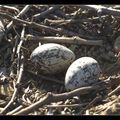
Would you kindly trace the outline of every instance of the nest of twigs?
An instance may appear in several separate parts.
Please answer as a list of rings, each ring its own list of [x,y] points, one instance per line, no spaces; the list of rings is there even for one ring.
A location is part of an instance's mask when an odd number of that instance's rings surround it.
[[[0,111],[1,115],[80,115],[84,114],[89,115],[101,115],[116,114],[120,114],[119,98],[120,80],[120,76],[119,72],[120,68],[120,57],[119,50],[116,50],[114,45],[117,37],[119,37],[120,31],[120,6],[114,5],[108,5],[104,6],[98,5],[10,5],[8,6],[4,5],[0,5],[0,73]],[[86,56],[92,57],[96,59],[100,65],[102,69],[102,73],[100,77],[101,81],[91,86],[79,88],[73,91],[67,92],[64,85],[64,81],[65,73],[58,74],[54,75],[45,76],[41,74],[37,74],[34,66],[29,59],[32,52],[39,44],[52,43],[50,42],[60,44],[65,46],[72,50],[75,54],[77,59],[81,57]]]

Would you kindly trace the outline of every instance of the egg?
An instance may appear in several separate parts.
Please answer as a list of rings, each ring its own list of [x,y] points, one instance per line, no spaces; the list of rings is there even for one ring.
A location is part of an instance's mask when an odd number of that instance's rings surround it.
[[[31,60],[34,64],[37,70],[38,71],[42,73],[43,74],[54,74],[67,70],[67,69],[70,65],[75,59],[75,55],[71,50],[64,46],[59,44],[53,43],[46,43],[48,44],[44,44],[36,48],[32,53],[30,57]]]
[[[91,85],[96,82],[98,81],[99,76],[101,72],[100,66],[99,66],[98,62],[94,59],[90,57],[82,57],[78,59],[71,64],[66,73],[65,78],[65,86],[66,90],[73,90],[78,88],[87,86]]]

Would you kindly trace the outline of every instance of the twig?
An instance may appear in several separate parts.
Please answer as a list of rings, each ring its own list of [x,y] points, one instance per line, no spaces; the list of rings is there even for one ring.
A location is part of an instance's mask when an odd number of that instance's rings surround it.
[[[24,40],[25,30],[25,26],[23,26],[23,29],[21,33],[21,39],[19,44],[18,45],[17,52],[16,52],[18,56],[17,69],[17,76],[19,74],[20,64],[20,50]]]
[[[14,92],[10,101],[9,102],[0,113],[2,114],[6,114],[8,112],[9,108],[13,103],[15,99],[17,94],[18,94],[18,88],[15,87]],[[17,80],[16,85],[20,83],[22,77],[24,64],[23,61],[24,57],[25,56],[21,55],[21,62],[19,75]]]
[[[17,71],[18,78],[16,84],[16,85],[20,83],[23,73],[24,65],[24,57],[22,52],[22,56],[21,54],[21,50],[20,52],[22,44],[24,40],[25,27],[23,27],[23,29],[21,33],[21,40],[18,46],[17,50],[18,58]],[[11,99],[9,102],[1,112],[1,114],[6,114],[9,108],[13,103],[15,99],[18,92],[18,88],[15,87],[15,89]]]
[[[33,22],[29,22],[18,18],[12,17],[12,16],[5,13],[1,13],[0,11],[0,15],[7,18],[8,19],[13,20],[15,24],[20,24],[18,25],[22,24],[26,24],[27,26],[37,28],[41,30],[42,29],[52,30],[54,32],[59,32],[59,30],[48,26],[38,24],[38,23]]]
[[[17,112],[22,109],[23,109],[23,105],[21,105],[19,106],[13,110],[7,113],[7,115],[11,115],[15,113],[16,112]]]
[[[51,14],[49,15],[51,19],[60,19],[64,18],[65,19],[69,19],[69,15],[68,17],[64,12],[62,12],[59,8],[56,13],[55,11],[54,14]]]
[[[11,56],[11,62],[13,62],[15,54],[16,54],[16,52],[18,44],[19,36],[15,36],[16,42],[15,40],[15,45],[13,47],[13,52]]]
[[[49,7],[50,8],[45,11],[41,13],[39,13],[33,16],[33,18],[38,19],[38,18],[42,18],[51,13],[60,8],[62,6],[58,6],[57,4],[57,6]]]
[[[86,110],[96,103],[97,101],[101,99],[101,96],[98,96],[94,98],[86,107],[81,110],[78,114],[81,114]]]
[[[16,18],[23,16],[29,9],[30,9],[31,5],[26,5],[22,10],[17,16],[14,17]],[[7,32],[11,29],[13,25],[13,21],[11,21],[6,27],[6,32]]]
[[[0,16],[0,42],[1,42],[5,33],[5,30],[3,18],[2,20]]]
[[[118,87],[113,90],[113,91],[108,94],[108,98],[109,97],[118,92],[119,90],[120,92],[120,84]]]
[[[102,42],[104,41],[100,40],[89,40],[83,39],[79,37],[49,37],[35,36],[28,35],[27,38],[27,40],[31,40],[43,42],[48,42],[52,43],[50,42],[60,43],[75,44],[82,45],[80,44],[91,45],[95,45],[102,46]]]
[[[42,100],[38,101],[37,102],[33,104],[28,107],[25,108],[18,112],[17,112],[14,114],[12,115],[25,115],[35,110],[36,109],[37,109],[42,106],[46,104],[50,104],[51,102],[55,102],[65,100],[77,95],[82,95],[88,93],[93,90],[97,90],[100,88],[97,86],[91,86],[87,87],[84,87],[76,89],[70,92],[66,92],[61,94],[56,94],[49,92],[47,94]]]
[[[20,24],[24,25],[23,24],[27,25],[27,26],[32,28],[36,28],[40,30],[44,29],[49,32],[49,31],[53,31],[52,32],[66,35],[73,36],[80,36],[84,38],[94,39],[96,37],[90,37],[89,35],[89,37],[85,35],[80,35],[77,33],[70,31],[60,28],[57,29],[55,28],[44,25],[39,24],[34,22],[30,22],[17,18],[15,18],[5,13],[1,13],[0,11],[0,14],[1,16],[14,21],[14,24],[20,25]]]
[[[8,101],[2,100],[4,101],[0,100],[0,108],[5,106],[6,104],[7,106]]]
[[[101,107],[103,108],[95,113],[98,114],[108,108],[108,106],[110,106],[119,100],[117,99],[120,99],[120,97],[117,97],[115,100],[111,101],[108,103],[106,104],[108,105]]]
[[[75,108],[78,107],[82,107],[88,104],[89,103],[84,103],[82,104],[77,104],[65,105],[45,105],[45,107],[50,108],[56,108],[69,107]]]
[[[48,23],[52,25],[62,25],[71,23],[75,23],[80,22],[78,23],[89,22],[93,22],[91,23],[96,22],[100,22],[99,19],[99,17],[93,17],[95,18],[81,19],[71,19],[63,20],[65,19],[58,20],[46,19],[48,18],[45,19],[46,23]],[[101,17],[101,18],[105,18],[108,16],[106,15],[102,16]]]
[[[19,13],[19,9],[16,8],[11,6],[4,5],[0,5],[0,8],[12,10],[17,12],[18,13]]]
[[[98,11],[99,10],[102,12],[100,13],[107,14],[115,16],[120,16],[120,10],[111,8],[109,8],[99,5],[80,5],[81,8],[86,9],[90,9]]]

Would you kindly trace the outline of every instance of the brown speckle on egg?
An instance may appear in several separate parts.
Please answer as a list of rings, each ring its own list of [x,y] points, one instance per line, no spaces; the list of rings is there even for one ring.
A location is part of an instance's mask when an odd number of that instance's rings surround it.
[[[97,81],[98,81],[99,76],[101,72],[100,66],[99,66],[98,62],[94,59],[90,57],[84,57],[80,58],[73,62],[68,69],[65,77],[65,86],[67,90],[73,90],[80,87],[88,86],[96,82]]]
[[[36,48],[32,53],[30,57],[31,60],[35,65],[38,71],[41,71],[41,73],[46,74],[53,74],[61,72],[67,69],[70,65],[75,59],[75,55],[71,50],[66,47],[65,46],[53,43],[47,43],[49,44],[44,44]]]

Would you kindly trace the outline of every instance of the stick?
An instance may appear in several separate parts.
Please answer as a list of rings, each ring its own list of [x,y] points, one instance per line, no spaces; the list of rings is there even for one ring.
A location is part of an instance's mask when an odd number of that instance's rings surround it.
[[[1,42],[5,33],[5,29],[3,20],[0,18],[0,42]]]
[[[18,45],[17,52],[16,52],[18,56],[17,69],[17,76],[19,74],[20,64],[20,54],[21,50],[20,52],[21,48],[22,44],[23,44],[25,32],[25,26],[23,26],[23,29],[21,33],[21,39],[19,44]]]
[[[89,40],[83,39],[79,37],[49,37],[35,36],[27,36],[27,40],[32,40],[36,41],[40,42],[38,41],[42,42],[46,42],[50,43],[53,42],[57,43],[61,43],[65,44],[63,43],[71,44],[75,44],[82,45],[80,44],[91,45],[95,45],[102,46],[102,42],[104,41],[100,40]]]
[[[120,16],[120,10],[111,8],[109,8],[99,5],[80,5],[81,8],[86,9],[90,9],[98,11],[99,10],[102,12],[100,13],[107,14],[115,16]]]
[[[119,90],[120,92],[120,84],[118,87],[113,90],[113,91],[108,94],[108,98],[109,97],[118,92]]]
[[[7,9],[14,11],[17,11],[15,12],[19,13],[19,9],[16,8],[11,6],[4,5],[0,5],[0,8]]]
[[[52,25],[62,25],[71,23],[75,23],[80,22],[78,23],[89,22],[100,22],[99,19],[99,17],[93,17],[95,18],[81,19],[71,19],[63,20],[65,19],[58,20],[46,19],[48,18],[45,19],[46,23],[48,23]],[[101,17],[101,18],[105,18],[108,16],[106,15],[102,16]]]
[[[88,87],[84,87],[73,90],[73,91],[60,94],[56,94],[49,92],[47,94],[42,100],[38,101],[37,102],[33,104],[28,107],[25,108],[18,112],[17,112],[14,114],[12,115],[25,115],[35,110],[36,109],[37,109],[42,106],[46,104],[50,104],[51,102],[55,102],[65,100],[77,95],[82,95],[88,93],[93,90],[97,90],[100,88],[97,86],[90,86]]]
[[[13,110],[7,113],[7,115],[11,115],[15,113],[16,112],[17,112],[22,109],[23,109],[23,105],[21,105],[19,106]]]
[[[15,87],[15,89],[11,99],[9,102],[0,113],[2,114],[6,114],[8,111],[10,107],[13,103],[15,99],[17,94],[18,94],[18,88]],[[16,85],[20,83],[22,77],[24,65],[23,61],[24,57],[22,54],[21,59],[21,63],[19,75],[17,80]]]
[[[42,18],[51,13],[60,8],[62,6],[57,6],[59,5],[51,7],[50,7],[45,11],[37,14],[33,16],[33,18],[38,19],[38,18]]]
[[[86,110],[96,103],[97,101],[101,99],[101,96],[98,96],[94,98],[86,107],[81,110],[78,114],[81,114]]]
[[[18,46],[17,52],[18,56],[17,70],[18,79],[17,80],[16,85],[20,83],[23,73],[24,66],[23,59],[24,61],[24,57],[25,56],[21,55],[21,50],[20,52],[22,44],[24,40],[25,27],[23,27],[23,29],[21,33],[21,40]],[[18,92],[18,88],[15,87],[15,89],[11,99],[9,102],[1,112],[3,114],[7,113],[7,112],[9,108],[13,103]]]
[[[94,39],[94,37],[90,37],[89,35],[89,37],[84,35],[80,35],[77,33],[73,33],[75,32],[70,31],[60,28],[57,29],[55,28],[43,25],[33,22],[28,22],[24,20],[17,18],[12,17],[12,16],[5,13],[1,13],[0,11],[0,15],[6,18],[14,21],[14,24],[20,25],[21,23],[23,25],[24,24],[28,26],[28,27],[40,29],[38,30],[42,31],[40,30],[44,29],[49,32],[50,31],[54,33],[57,33],[65,35],[74,36],[80,36],[84,38]]]
[[[30,9],[31,5],[26,5],[22,10],[17,16],[14,17],[16,18],[23,16],[29,9]],[[6,32],[7,32],[11,29],[13,25],[13,21],[11,21],[6,27]]]
[[[118,101],[118,99],[120,99],[118,96],[117,98],[112,101],[111,100],[108,104],[107,102],[107,105],[103,106],[103,108],[95,113],[98,114],[103,111],[106,111],[104,110],[108,108],[108,106],[110,106]]]
[[[65,105],[45,105],[45,107],[50,108],[58,108],[67,107],[71,107],[75,108],[78,107],[82,107],[88,104],[89,103],[85,103],[81,104],[77,104]]]
[[[15,40],[16,38],[15,43],[15,44],[13,48],[13,52],[11,56],[11,62],[13,62],[15,54],[16,54],[16,52],[18,44],[19,37],[17,36],[15,36]]]

